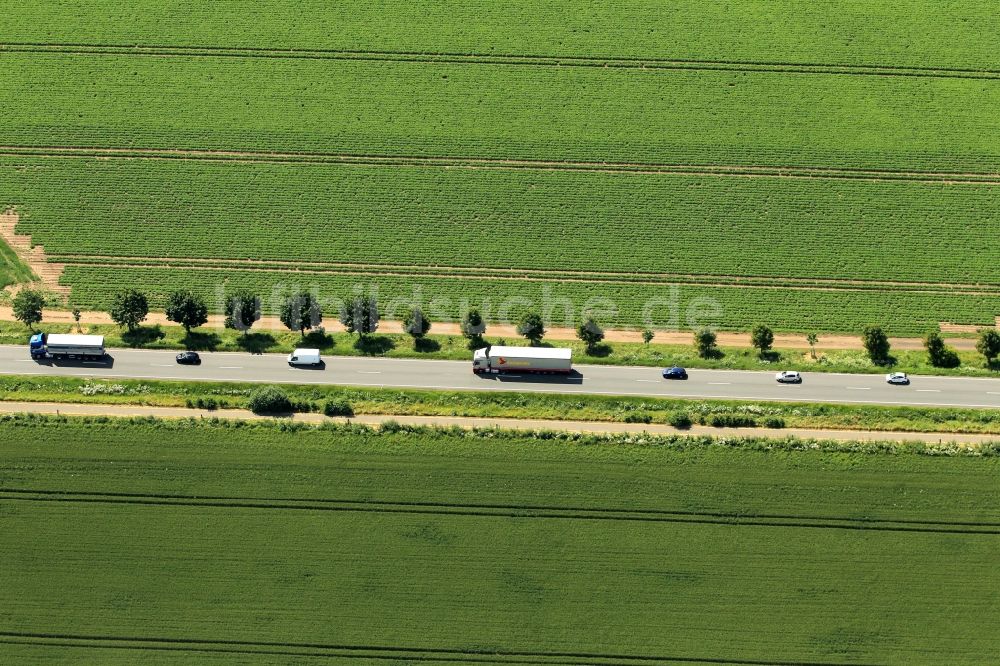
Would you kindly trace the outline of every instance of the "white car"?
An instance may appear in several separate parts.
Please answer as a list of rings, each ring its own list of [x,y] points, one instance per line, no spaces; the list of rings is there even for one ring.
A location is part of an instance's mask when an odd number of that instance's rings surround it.
[[[887,374],[885,378],[887,383],[895,385],[910,385],[910,380],[906,373],[897,372],[895,373]]]
[[[796,371],[783,371],[776,374],[775,379],[780,383],[802,383],[802,377],[800,373]]]

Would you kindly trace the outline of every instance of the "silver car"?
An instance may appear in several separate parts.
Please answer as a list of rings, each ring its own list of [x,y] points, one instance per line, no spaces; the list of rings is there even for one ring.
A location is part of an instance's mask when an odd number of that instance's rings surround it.
[[[796,371],[783,371],[776,374],[775,379],[780,383],[802,383],[802,377],[800,373]]]
[[[910,380],[906,373],[897,372],[895,373],[887,374],[885,378],[887,383],[895,385],[910,385]]]

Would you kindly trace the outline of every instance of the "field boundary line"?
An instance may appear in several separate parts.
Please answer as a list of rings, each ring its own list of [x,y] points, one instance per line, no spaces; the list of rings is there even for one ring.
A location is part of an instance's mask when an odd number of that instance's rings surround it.
[[[535,67],[561,67],[674,71],[722,71],[793,74],[935,78],[986,80],[1000,79],[1000,71],[987,68],[975,68],[790,62],[771,61],[665,58],[661,57],[506,54],[364,50],[199,46],[91,44],[8,42],[0,45],[0,54],[15,53],[115,56],[235,58],[384,62]]]
[[[438,167],[448,169],[558,171],[588,173],[706,177],[720,177],[857,180],[872,182],[912,182],[954,185],[1000,185],[1000,172],[950,172],[779,165],[727,165],[644,163],[475,157],[465,156],[416,156],[338,153],[253,151],[173,148],[124,148],[52,146],[0,146],[0,157],[11,157],[148,160],[214,161],[221,162],[295,164],[318,166],[376,166],[402,168],[419,168]]]
[[[9,489],[0,489],[0,501],[149,506],[165,506],[232,509],[427,515],[496,518],[637,522],[811,529],[831,529],[860,531],[1000,535],[1000,524],[876,519],[858,519],[847,517],[824,517],[682,512],[655,510],[590,509],[574,507],[556,507],[405,502],[357,501],[329,499],[310,500],[274,498],[202,497],[84,492],[58,492]]]

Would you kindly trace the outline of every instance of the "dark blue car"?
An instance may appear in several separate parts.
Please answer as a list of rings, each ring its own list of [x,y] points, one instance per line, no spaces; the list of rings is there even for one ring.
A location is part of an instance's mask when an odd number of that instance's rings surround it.
[[[667,368],[662,371],[662,375],[664,379],[677,379],[684,380],[688,379],[688,375],[685,369],[681,367],[674,366],[674,367]]]

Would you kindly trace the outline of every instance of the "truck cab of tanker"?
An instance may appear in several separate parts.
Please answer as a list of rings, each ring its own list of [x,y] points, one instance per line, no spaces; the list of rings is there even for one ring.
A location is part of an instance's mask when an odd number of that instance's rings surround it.
[[[35,333],[29,340],[29,349],[31,358],[35,359],[44,358],[46,357],[45,333]]]
[[[489,363],[488,348],[482,348],[474,351],[473,364],[473,372],[487,372],[490,368]]]

